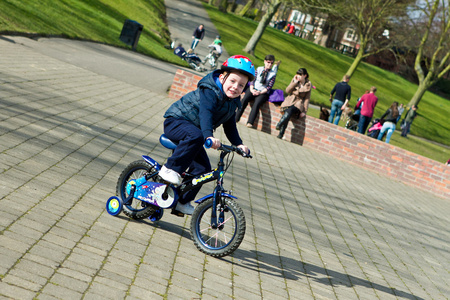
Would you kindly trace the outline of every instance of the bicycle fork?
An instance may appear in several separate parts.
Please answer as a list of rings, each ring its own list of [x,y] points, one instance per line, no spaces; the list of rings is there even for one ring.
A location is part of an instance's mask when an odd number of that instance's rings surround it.
[[[224,214],[225,210],[225,202],[223,201],[222,194],[222,190],[220,187],[216,187],[214,191],[212,208],[211,215],[211,228],[214,229],[223,229],[225,218]]]

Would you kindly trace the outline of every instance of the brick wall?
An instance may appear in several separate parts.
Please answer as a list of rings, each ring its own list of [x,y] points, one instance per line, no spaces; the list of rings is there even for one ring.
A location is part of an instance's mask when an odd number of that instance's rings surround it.
[[[337,158],[398,180],[410,185],[429,191],[438,196],[450,200],[450,168],[441,163],[419,155],[343,128],[315,118],[308,116],[304,119],[291,119],[285,133],[286,140],[331,155]],[[279,135],[275,127],[281,116],[278,105],[268,102],[263,105],[254,125],[257,129],[273,135]],[[178,99],[186,93],[195,89],[197,82],[202,78],[187,71],[177,70],[169,95],[173,99]],[[251,108],[252,102],[246,109],[239,122],[245,125]]]
[[[173,99],[178,99],[187,93],[196,89],[198,81],[199,81],[203,78],[190,72],[178,69],[176,73],[172,84],[169,93],[169,97]]]

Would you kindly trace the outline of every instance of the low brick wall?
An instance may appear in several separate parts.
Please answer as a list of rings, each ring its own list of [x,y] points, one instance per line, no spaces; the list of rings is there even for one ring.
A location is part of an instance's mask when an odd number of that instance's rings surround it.
[[[295,143],[329,154],[339,159],[368,169],[430,192],[445,199],[450,199],[450,168],[441,163],[419,155],[360,134],[312,117],[307,116],[303,119],[292,119],[287,128],[285,135],[286,140]],[[262,107],[254,125],[257,129],[273,135],[279,135],[275,127],[281,116],[278,105],[266,102]],[[169,95],[173,99],[179,99],[186,93],[195,89],[197,82],[202,78],[187,71],[177,70]],[[239,122],[245,125],[251,108],[252,102],[246,109]]]
[[[173,99],[178,99],[187,93],[196,89],[198,81],[199,81],[203,78],[190,72],[178,69],[176,73],[172,84],[169,93],[169,97]]]

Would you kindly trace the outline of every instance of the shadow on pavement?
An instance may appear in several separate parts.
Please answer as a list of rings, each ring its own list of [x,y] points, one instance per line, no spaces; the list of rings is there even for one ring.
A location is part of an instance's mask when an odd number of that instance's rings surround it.
[[[262,272],[268,275],[284,278],[291,280],[298,280],[300,276],[305,276],[321,284],[329,286],[348,286],[346,287],[360,286],[382,292],[394,296],[407,299],[412,299],[425,300],[409,293],[371,282],[370,281],[321,267],[290,258],[261,252],[257,252],[253,250],[249,251],[237,249],[233,254],[234,259],[240,260],[239,263],[232,261],[226,257],[223,260],[257,272]]]

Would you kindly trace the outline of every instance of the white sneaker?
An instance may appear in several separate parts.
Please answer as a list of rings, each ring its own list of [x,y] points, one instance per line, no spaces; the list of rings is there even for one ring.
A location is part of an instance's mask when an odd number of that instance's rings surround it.
[[[188,215],[192,215],[195,209],[190,203],[191,202],[185,203],[187,204],[182,204],[178,202],[176,208],[174,209],[180,212]]]
[[[166,168],[165,165],[164,165],[159,172],[159,176],[164,180],[175,185],[180,185],[182,181],[180,174],[171,169]]]

